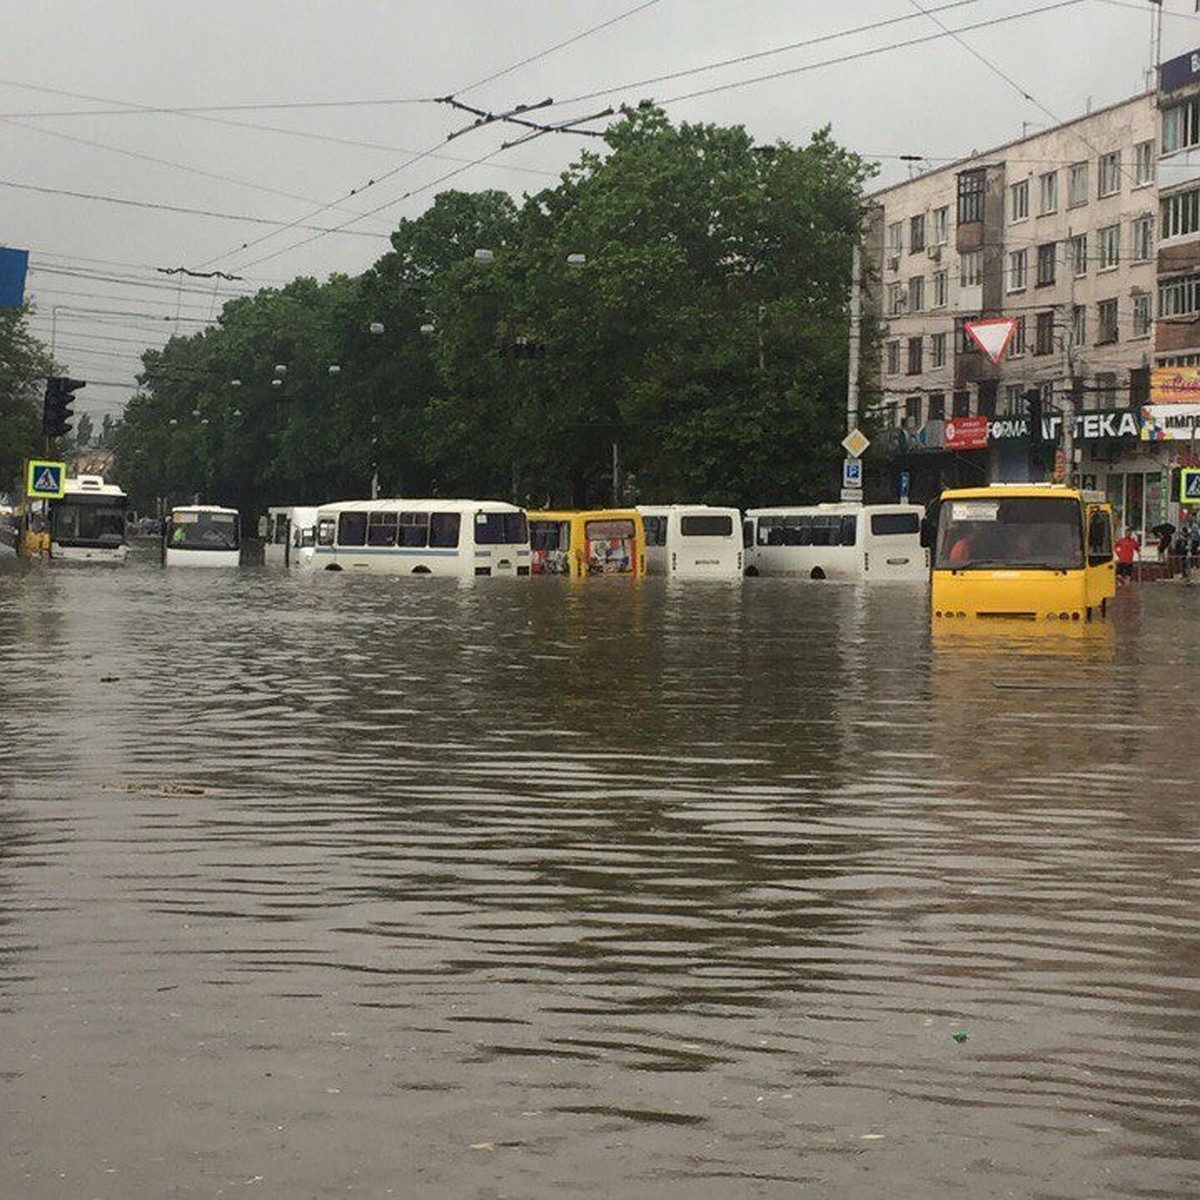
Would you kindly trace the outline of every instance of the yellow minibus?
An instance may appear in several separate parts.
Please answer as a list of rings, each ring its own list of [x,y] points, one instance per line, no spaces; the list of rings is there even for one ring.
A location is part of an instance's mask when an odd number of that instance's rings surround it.
[[[924,537],[932,543],[931,610],[935,620],[1004,618],[1040,621],[1088,621],[1106,612],[1108,600],[1115,594],[1111,508],[1100,494],[1053,484],[999,484],[943,491],[935,517],[926,522]]]
[[[641,515],[634,509],[530,511],[528,517],[530,536],[532,574],[559,574],[577,578],[602,575],[628,575],[639,577],[645,574],[645,537]]]

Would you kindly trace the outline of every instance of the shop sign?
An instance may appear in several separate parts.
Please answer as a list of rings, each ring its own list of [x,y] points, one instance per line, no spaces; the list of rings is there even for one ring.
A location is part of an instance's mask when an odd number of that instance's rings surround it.
[[[1140,437],[1141,422],[1138,411],[1128,409],[1089,411],[1075,414],[1073,426],[1075,440],[1088,441],[1128,438],[1135,439]],[[990,440],[1001,441],[1029,437],[1028,418],[1023,415],[992,419],[989,426]],[[1044,441],[1057,441],[1061,432],[1063,418],[1060,413],[1042,418],[1042,436]]]
[[[943,445],[946,450],[970,450],[987,448],[989,419],[985,416],[966,416],[946,420],[943,429]]]
[[[1151,405],[1174,404],[1191,404],[1200,403],[1200,366],[1184,366],[1183,367],[1155,368],[1150,371],[1150,390],[1149,401]]]
[[[1193,83],[1200,79],[1200,52],[1189,52],[1161,64],[1159,68],[1160,89],[1164,92],[1176,91]]]
[[[1141,438],[1145,441],[1179,440],[1192,441],[1200,430],[1200,401],[1189,404],[1148,405],[1141,408],[1142,423]]]

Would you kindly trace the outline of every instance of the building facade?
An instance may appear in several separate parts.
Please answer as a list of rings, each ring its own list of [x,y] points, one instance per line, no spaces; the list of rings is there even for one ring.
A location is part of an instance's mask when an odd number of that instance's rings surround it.
[[[884,433],[877,441],[894,474],[906,473],[914,500],[927,501],[945,486],[1063,476],[1107,492],[1122,522],[1145,532],[1169,515],[1171,468],[1181,462],[1179,447],[1145,439],[1141,414],[1149,402],[1153,367],[1200,364],[1200,57],[1194,75],[1173,94],[1161,88],[876,192],[866,231],[866,314],[879,324],[880,359],[873,402]],[[981,318],[1005,318],[1014,322],[1005,354],[995,363],[969,336],[968,323]],[[1196,164],[1186,183],[1167,164],[1180,154]],[[1178,104],[1186,110],[1172,119],[1175,141],[1168,142],[1166,116]],[[1170,335],[1156,315],[1165,302],[1172,314]],[[1157,237],[1172,203],[1171,238]],[[1186,308],[1190,320],[1176,324],[1173,314]],[[1172,189],[1159,191],[1166,173]]]

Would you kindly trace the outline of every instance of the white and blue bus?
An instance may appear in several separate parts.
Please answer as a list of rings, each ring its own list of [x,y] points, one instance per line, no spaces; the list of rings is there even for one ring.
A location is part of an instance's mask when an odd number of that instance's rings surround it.
[[[488,500],[393,498],[335,502],[317,508],[315,545],[300,551],[301,565],[321,570],[462,577],[487,576],[529,577],[531,557],[528,524],[524,510],[506,502]]]

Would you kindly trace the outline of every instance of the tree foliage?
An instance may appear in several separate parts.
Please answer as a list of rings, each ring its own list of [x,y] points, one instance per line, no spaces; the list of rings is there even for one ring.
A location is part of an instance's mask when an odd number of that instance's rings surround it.
[[[553,187],[515,202],[502,192],[443,192],[421,217],[400,222],[387,253],[358,278],[304,279],[227,304],[214,327],[145,355],[141,386],[115,436],[122,478],[140,504],[196,494],[258,512],[268,503],[298,503],[367,494],[375,476],[383,494],[491,495],[535,504],[608,502],[614,445],[622,468],[623,500],[705,499],[743,505],[829,497],[837,487],[845,392],[851,248],[858,236],[866,165],[821,130],[805,145],[757,146],[742,128],[671,124],[658,108],[629,109],[607,133],[607,154],[584,153]]]
[[[0,309],[0,491],[16,486],[20,478],[24,459],[38,456],[42,448],[41,415],[46,376],[53,373],[51,359],[46,347],[31,336],[26,323],[27,309]]]

